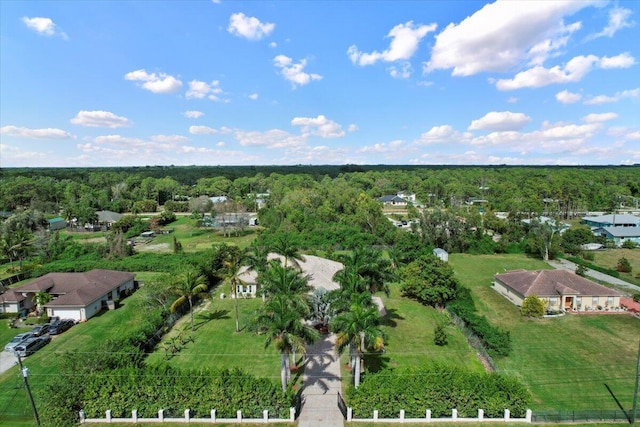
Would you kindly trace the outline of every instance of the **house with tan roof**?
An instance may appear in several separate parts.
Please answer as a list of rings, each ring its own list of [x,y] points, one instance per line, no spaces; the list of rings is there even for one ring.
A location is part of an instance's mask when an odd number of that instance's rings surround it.
[[[533,271],[519,270],[494,275],[493,289],[498,292],[517,306],[521,306],[525,297],[535,295],[547,302],[548,309],[555,310],[578,310],[583,311],[615,309],[620,307],[620,298],[623,294],[613,289],[595,283],[570,271],[562,270],[539,270]]]
[[[33,298],[38,292],[47,292],[54,298],[44,306],[49,317],[55,316],[82,321],[89,319],[107,306],[107,302],[120,298],[123,292],[134,289],[134,274],[111,270],[95,269],[88,272],[80,273],[49,273],[22,285],[9,290],[0,296],[0,310],[7,312],[27,312],[36,307]]]

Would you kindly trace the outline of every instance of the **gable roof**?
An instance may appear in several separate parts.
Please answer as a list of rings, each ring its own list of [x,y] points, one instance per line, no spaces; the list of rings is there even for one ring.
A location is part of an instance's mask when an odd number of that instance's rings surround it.
[[[385,203],[393,202],[394,203],[407,203],[407,200],[397,195],[385,195],[378,198],[379,201]]]
[[[605,233],[613,237],[621,238],[625,238],[640,237],[640,227],[611,227],[601,227],[593,229],[592,231],[594,234],[599,233]]]
[[[595,283],[576,274],[565,270],[538,270],[534,271],[520,270],[517,270],[495,275],[495,279],[501,282],[508,287],[525,297],[531,295],[535,295],[539,297],[548,297],[560,295],[601,296],[623,296],[620,292]]]
[[[5,303],[17,303],[26,299],[25,295],[24,297],[20,292],[17,292],[13,290],[8,290],[3,293],[0,293],[0,304]]]
[[[594,216],[587,216],[581,218],[583,222],[588,222],[597,223],[605,225],[614,224],[620,225],[625,224],[635,224],[636,226],[640,226],[640,217],[634,215],[624,214],[606,214],[608,215]]]
[[[110,270],[96,269],[83,273],[49,273],[34,280],[15,288],[14,291],[22,293],[45,291],[57,298],[45,305],[45,307],[76,306],[84,306],[107,294],[135,277],[133,273]]]

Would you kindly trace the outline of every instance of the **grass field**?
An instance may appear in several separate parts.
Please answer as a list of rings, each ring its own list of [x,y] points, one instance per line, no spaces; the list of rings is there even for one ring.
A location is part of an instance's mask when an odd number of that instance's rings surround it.
[[[619,409],[616,398],[625,409],[631,408],[638,347],[640,336],[640,320],[627,314],[609,315],[569,315],[565,317],[535,321],[522,318],[517,308],[490,288],[493,274],[517,268],[534,269],[549,268],[545,262],[516,255],[497,255],[477,256],[453,254],[449,260],[461,282],[472,290],[478,311],[495,324],[510,332],[514,349],[509,357],[496,360],[500,371],[519,376],[529,386],[534,398],[532,409]]]
[[[627,281],[630,283],[640,286],[640,248],[636,248],[634,249],[610,249],[592,252],[595,256],[595,260],[591,262],[599,266],[616,270],[615,269],[619,259],[625,257],[630,262],[632,269],[631,273],[620,273],[620,279]]]

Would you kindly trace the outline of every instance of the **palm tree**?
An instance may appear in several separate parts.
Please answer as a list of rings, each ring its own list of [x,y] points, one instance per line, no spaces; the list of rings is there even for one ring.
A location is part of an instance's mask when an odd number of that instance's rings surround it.
[[[370,293],[374,294],[376,292],[382,290],[388,295],[389,289],[387,282],[393,279],[392,265],[390,259],[383,257],[382,251],[364,247],[358,247],[352,252],[339,257],[341,262],[345,265],[345,269],[350,269],[363,279]]]
[[[349,311],[340,314],[331,320],[330,325],[332,331],[336,333],[336,348],[339,354],[343,352],[345,348],[349,347],[350,357],[350,361],[354,374],[354,386],[357,388],[360,382],[360,376],[361,372],[364,368],[364,352],[369,349],[378,351],[384,348],[384,343],[383,334],[379,326],[379,316],[377,308],[374,306],[364,307],[358,304],[352,304]]]
[[[174,312],[187,301],[189,304],[190,318],[192,331],[195,330],[194,324],[193,305],[193,301],[194,297],[202,296],[206,291],[208,289],[204,275],[200,275],[194,270],[188,270],[173,284],[172,291],[179,297],[170,305],[170,311]]]
[[[36,311],[38,315],[42,312],[44,305],[53,300],[53,296],[52,295],[48,293],[43,291],[39,291],[34,295],[33,300],[33,301],[36,305]]]
[[[305,260],[304,256],[300,253],[298,247],[293,244],[290,239],[286,234],[282,234],[284,235],[279,235],[276,241],[272,246],[272,251],[284,257],[284,263],[285,269],[288,265],[288,261],[291,261],[296,267],[296,268],[300,269],[300,262]]]
[[[239,276],[245,272],[244,264],[247,259],[246,253],[238,250],[233,251],[229,251],[223,262],[223,277],[229,282],[234,300],[235,314],[235,333],[239,332],[239,319],[238,296],[237,290],[242,281]]]
[[[306,295],[312,289],[308,282],[308,276],[303,276],[300,271],[290,267],[286,267],[281,264],[279,260],[271,260],[268,264],[268,269],[259,274],[258,278],[263,294],[270,299],[277,295],[286,295],[293,307],[300,306],[308,306]]]
[[[258,315],[254,320],[254,326],[259,333],[266,335],[265,348],[274,342],[276,349],[281,353],[281,380],[283,393],[285,392],[290,380],[290,355],[295,352],[306,353],[306,345],[319,340],[319,332],[304,323],[302,317],[308,313],[308,306],[306,313],[292,309],[288,296],[281,294],[277,294],[272,297],[263,307]]]

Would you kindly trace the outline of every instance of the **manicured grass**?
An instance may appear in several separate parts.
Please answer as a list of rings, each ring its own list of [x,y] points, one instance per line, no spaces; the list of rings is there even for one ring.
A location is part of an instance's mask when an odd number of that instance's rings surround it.
[[[387,336],[385,344],[385,352],[380,359],[384,365],[392,367],[419,367],[431,362],[443,362],[467,367],[476,370],[482,370],[482,364],[476,359],[475,352],[468,344],[463,334],[453,325],[449,323],[447,318],[442,312],[402,296],[398,284],[393,284],[388,298],[383,294],[379,294],[383,300],[387,314],[383,319],[383,329]],[[446,324],[446,330],[448,337],[448,344],[444,346],[438,346],[434,344],[434,329],[440,323]],[[377,367],[373,360],[367,364],[373,368]]]
[[[599,266],[615,270],[619,259],[625,257],[630,262],[632,269],[632,273],[624,273],[620,272],[620,279],[624,280],[630,283],[640,286],[640,248],[633,249],[609,249],[598,251],[594,251],[595,259],[591,262]]]
[[[604,315],[568,315],[564,317],[534,321],[522,318],[517,308],[490,288],[493,274],[517,268],[533,269],[548,268],[547,263],[517,255],[499,255],[475,256],[452,253],[449,260],[462,284],[471,288],[479,313],[486,316],[490,322],[510,332],[513,349],[509,357],[495,360],[500,371],[519,376],[529,387],[533,395],[532,409],[578,410],[583,409],[619,409],[612,393],[626,410],[631,407],[640,329],[640,320],[626,314]]]
[[[235,332],[234,299],[227,297],[219,299],[220,292],[228,293],[226,288],[219,288],[211,300],[206,302],[196,310],[194,317],[195,332],[191,332],[189,316],[184,316],[164,338],[153,353],[147,358],[147,363],[151,365],[167,364],[180,368],[206,367],[219,369],[230,368],[239,368],[251,374],[261,377],[266,377],[279,382],[280,355],[273,345],[265,349],[265,336],[257,335],[247,330],[246,326],[254,312],[262,305],[261,298],[238,300],[240,332]],[[194,337],[194,342],[188,342],[181,351],[168,358],[164,349],[168,340],[181,334]]]

